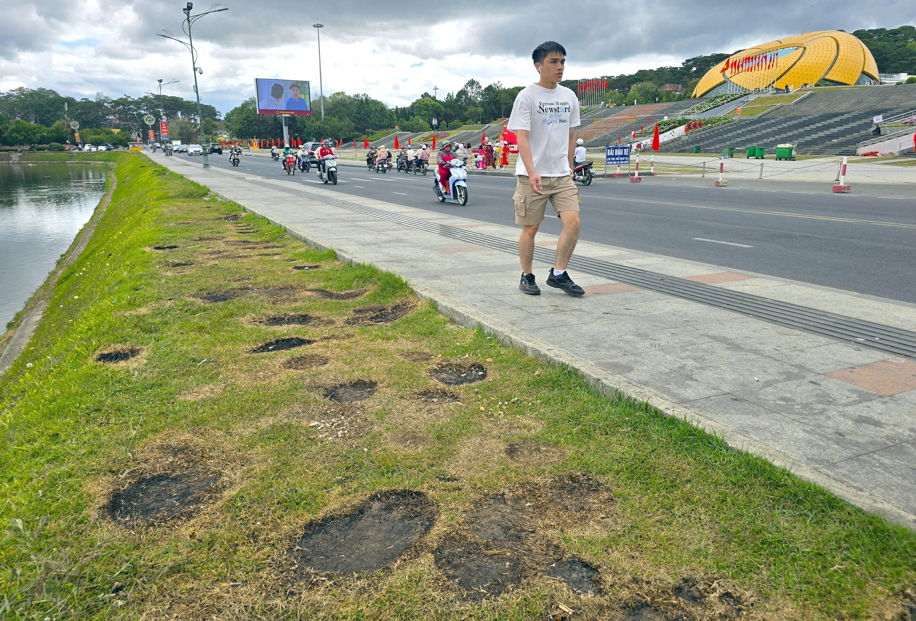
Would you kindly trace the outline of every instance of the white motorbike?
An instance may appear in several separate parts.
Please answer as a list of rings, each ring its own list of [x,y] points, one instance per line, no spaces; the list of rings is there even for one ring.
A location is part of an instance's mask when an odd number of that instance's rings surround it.
[[[448,162],[450,170],[449,184],[450,194],[445,194],[443,186],[439,178],[438,166],[435,175],[434,186],[434,190],[440,203],[444,203],[447,200],[453,200],[462,206],[466,206],[468,199],[468,191],[466,182],[468,173],[465,167],[465,163],[462,159],[454,158]]]
[[[324,167],[324,171],[319,167],[318,177],[326,184],[330,182],[334,185],[337,185],[338,178],[337,167],[337,159],[336,155],[327,155],[322,158],[322,160]]]

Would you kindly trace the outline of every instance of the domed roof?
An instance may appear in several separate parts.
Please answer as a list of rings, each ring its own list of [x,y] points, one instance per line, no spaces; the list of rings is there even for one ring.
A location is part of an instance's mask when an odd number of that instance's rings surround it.
[[[702,96],[728,81],[748,90],[772,86],[783,90],[787,84],[797,88],[804,84],[815,84],[822,80],[849,85],[856,84],[863,75],[878,81],[878,68],[870,51],[856,36],[840,31],[817,31],[777,40],[743,50],[709,70],[700,81],[693,94],[696,98]],[[763,59],[763,73],[758,69],[762,66],[759,61],[754,65],[757,70],[748,70],[748,59]]]

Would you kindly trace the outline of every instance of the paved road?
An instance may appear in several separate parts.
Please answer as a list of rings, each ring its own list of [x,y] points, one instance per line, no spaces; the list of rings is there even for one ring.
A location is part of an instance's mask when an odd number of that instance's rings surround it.
[[[916,304],[916,200],[884,199],[851,195],[781,193],[730,188],[696,187],[659,177],[638,185],[615,181],[597,182],[581,189],[583,218],[582,239],[648,252],[907,302]],[[500,224],[513,224],[512,196],[515,182],[513,178],[470,176],[469,185],[470,200],[466,208],[450,202],[440,206],[432,191],[432,173],[425,177],[394,173],[378,174],[357,166],[342,166],[337,191]],[[209,158],[213,166],[274,179],[288,179],[290,183],[318,184],[314,172],[287,176],[278,163],[264,157],[244,157],[240,168],[232,169],[226,156]],[[557,219],[548,217],[541,231],[558,235],[560,228]]]

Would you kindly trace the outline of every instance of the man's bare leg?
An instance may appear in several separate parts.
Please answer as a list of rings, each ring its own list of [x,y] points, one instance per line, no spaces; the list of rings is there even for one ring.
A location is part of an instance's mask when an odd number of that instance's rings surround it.
[[[558,214],[563,224],[563,229],[559,237],[557,248],[557,257],[555,265],[555,269],[560,270],[565,270],[571,257],[577,243],[580,229],[580,219],[579,212],[573,211],[565,211]],[[532,235],[531,254],[528,255],[533,257],[533,237]],[[529,259],[529,268],[532,262]],[[521,252],[521,240],[520,242],[520,254]]]
[[[535,238],[540,225],[524,225],[522,229],[519,240],[519,255],[522,269],[524,274],[532,274],[533,257]],[[576,244],[573,241],[573,246]]]

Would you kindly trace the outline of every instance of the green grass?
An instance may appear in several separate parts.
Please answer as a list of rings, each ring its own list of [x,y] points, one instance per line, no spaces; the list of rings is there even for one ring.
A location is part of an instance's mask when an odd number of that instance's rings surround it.
[[[754,104],[767,105],[786,104],[790,104],[804,96],[807,93],[797,93],[793,94],[771,95],[762,96],[752,101]]]
[[[7,619],[127,619],[147,618],[538,619],[564,602],[582,618],[606,618],[644,602],[671,607],[682,579],[703,581],[708,603],[739,599],[756,618],[891,619],[916,597],[916,534],[856,509],[760,458],[732,450],[722,441],[627,397],[600,395],[571,369],[544,365],[476,330],[458,327],[415,298],[403,280],[370,267],[337,263],[334,254],[309,248],[251,214],[234,223],[219,218],[241,213],[234,205],[205,198],[209,191],[134,154],[94,154],[92,159],[115,162],[119,186],[85,253],[60,276],[48,311],[29,347],[0,384],[0,614]],[[607,596],[582,599],[550,580],[533,578],[505,596],[479,604],[463,600],[430,560],[432,545],[487,495],[577,471],[598,476],[614,496],[602,521],[538,531],[557,545],[599,567]],[[424,490],[441,508],[436,528],[412,555],[376,575],[304,582],[291,575],[286,554],[309,520],[391,487]],[[126,529],[108,519],[103,507],[114,490],[146,473],[189,466],[220,473],[225,486],[192,519]],[[360,378],[378,381],[379,393],[359,405],[357,436],[330,441],[309,425],[332,408],[322,391],[336,383]],[[473,361],[488,366],[488,380],[454,389],[461,402],[450,405],[420,404],[412,395],[438,386],[427,371],[440,361]],[[412,304],[412,312],[390,325],[363,327],[345,323],[362,306]],[[528,438],[560,452],[558,461],[514,462],[503,453],[507,443]],[[251,321],[259,316],[295,310],[324,320],[316,325],[270,328]],[[293,335],[316,340],[301,350],[252,355],[250,349],[276,337]],[[114,345],[144,348],[141,357],[117,366],[98,364],[93,355]],[[292,372],[281,363],[303,351],[327,357],[327,366]],[[315,290],[366,290],[364,297],[346,301],[315,298]],[[250,292],[227,302],[206,304],[198,296],[226,289]],[[433,360],[410,362],[404,355],[429,351]],[[321,264],[322,270],[300,272],[290,269],[300,263]],[[265,295],[262,289],[290,289],[293,293]],[[174,251],[152,251],[153,245],[178,245]],[[235,224],[249,225],[256,233],[239,234]]]

